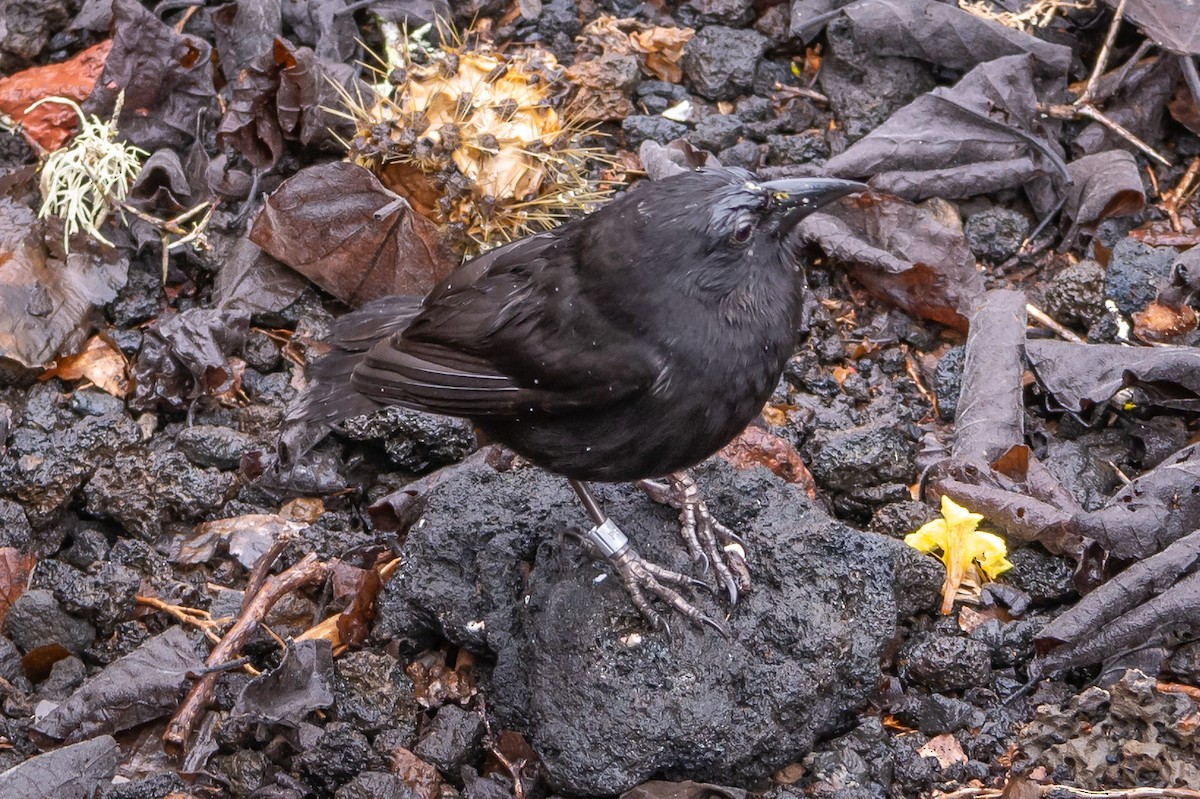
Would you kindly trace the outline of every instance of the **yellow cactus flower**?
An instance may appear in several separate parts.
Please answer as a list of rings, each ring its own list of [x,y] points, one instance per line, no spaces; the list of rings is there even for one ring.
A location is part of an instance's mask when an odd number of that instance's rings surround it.
[[[978,573],[990,580],[1011,568],[1012,564],[1006,558],[1007,551],[1005,541],[997,535],[976,529],[983,517],[959,505],[943,494],[941,501],[942,518],[928,523],[904,538],[906,544],[924,553],[941,552],[940,557],[946,568],[947,575],[942,588],[941,614],[950,614],[955,596],[969,571],[974,578]]]

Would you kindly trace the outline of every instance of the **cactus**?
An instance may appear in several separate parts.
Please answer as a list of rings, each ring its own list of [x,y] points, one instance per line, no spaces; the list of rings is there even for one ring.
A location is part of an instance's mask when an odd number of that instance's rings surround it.
[[[572,119],[569,101],[571,89],[552,54],[530,47],[503,54],[491,45],[442,32],[446,43],[436,47],[423,41],[419,34],[399,35],[384,30],[388,53],[371,69],[377,78],[374,97],[367,101],[343,93],[348,116],[356,121],[357,132],[347,144],[350,157],[373,171],[387,187],[407,198],[417,210],[439,223],[449,244],[469,254],[542,230],[549,229],[576,212],[586,210],[608,194],[591,175],[608,159],[602,150],[581,143],[593,131]]]

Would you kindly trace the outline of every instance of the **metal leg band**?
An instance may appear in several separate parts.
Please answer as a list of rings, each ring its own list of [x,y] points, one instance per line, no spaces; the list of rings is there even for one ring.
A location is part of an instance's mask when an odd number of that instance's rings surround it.
[[[596,546],[605,558],[611,559],[619,555],[629,548],[629,542],[626,536],[612,520],[608,519],[602,524],[590,529],[584,538]]]

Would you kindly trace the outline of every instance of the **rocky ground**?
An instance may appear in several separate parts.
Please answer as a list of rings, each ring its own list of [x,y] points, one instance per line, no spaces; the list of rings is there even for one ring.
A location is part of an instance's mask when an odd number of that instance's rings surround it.
[[[623,795],[632,799],[1075,795],[1156,787],[1140,796],[1200,797],[1199,476],[1195,293],[1200,290],[1196,192],[1200,169],[1194,10],[1183,0],[1128,0],[1123,22],[1103,3],[965,3],[811,0],[373,2],[244,2],[215,6],[55,0],[0,3],[0,108],[16,122],[43,95],[72,96],[103,122],[125,89],[117,136],[146,151],[125,212],[64,242],[62,221],[39,220],[38,147],[56,149],[76,117],[30,117],[0,142],[0,796],[148,799],[191,796],[482,799]],[[394,409],[342,422],[287,469],[276,462],[283,418],[335,317],[379,293],[426,290],[477,243],[472,227],[405,181],[336,161],[420,142],[349,126],[335,84],[367,90],[363,45],[382,53],[381,19],[418,28],[438,15],[513,53],[528,44],[554,56],[547,80],[592,130],[578,185],[611,190],[713,161],[773,177],[822,174],[869,180],[874,191],[806,222],[797,241],[811,291],[807,328],[764,415],[696,475],[712,508],[747,539],[755,586],[735,608],[700,591],[694,601],[727,621],[730,639],[677,622],[669,635],[650,630],[604,565],[587,560],[572,538],[588,521],[564,481],[476,440],[469,423]],[[938,516],[942,496],[978,512],[1007,541],[1010,570],[943,595],[944,565],[901,540]],[[672,568],[694,569],[676,540],[677,514],[629,486],[600,486],[601,499],[644,554]],[[433,188],[470,195],[441,172]],[[422,214],[395,214],[396,191]]]

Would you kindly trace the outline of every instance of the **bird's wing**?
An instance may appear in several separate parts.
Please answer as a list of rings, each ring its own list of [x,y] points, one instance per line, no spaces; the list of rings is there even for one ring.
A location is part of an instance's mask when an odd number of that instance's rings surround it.
[[[568,410],[608,405],[654,385],[663,369],[663,356],[638,340],[632,332],[618,327],[592,304],[578,281],[571,237],[542,234],[507,245],[473,261],[432,293],[407,329],[375,344],[352,374],[352,387],[377,402],[398,404],[443,414],[475,417],[564,412]]]

